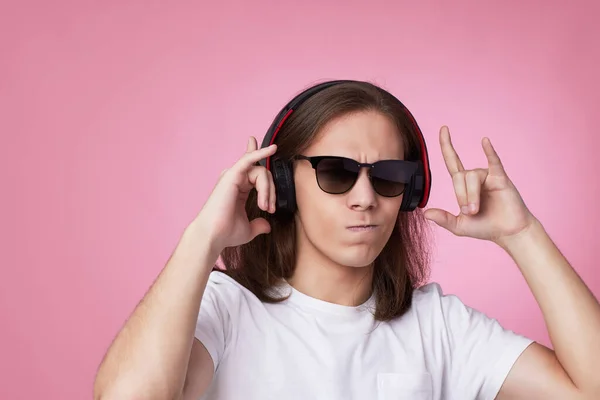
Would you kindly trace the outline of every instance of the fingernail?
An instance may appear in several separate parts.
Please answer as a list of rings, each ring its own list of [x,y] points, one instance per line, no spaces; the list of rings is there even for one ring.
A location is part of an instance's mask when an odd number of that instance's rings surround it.
[[[475,212],[476,211],[476,207],[475,203],[470,203],[469,206],[469,208],[471,212]]]
[[[467,206],[462,206],[461,208],[461,212],[464,214],[468,214],[469,212],[469,207]]]

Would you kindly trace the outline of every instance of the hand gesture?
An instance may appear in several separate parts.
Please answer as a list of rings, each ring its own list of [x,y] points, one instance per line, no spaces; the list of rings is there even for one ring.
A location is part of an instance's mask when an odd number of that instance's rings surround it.
[[[440,145],[447,169],[453,182],[456,196],[461,212],[456,216],[445,210],[431,208],[425,211],[425,217],[458,236],[463,236],[492,241],[496,243],[515,235],[529,227],[535,219],[527,208],[519,193],[507,175],[499,157],[488,138],[483,138],[482,143],[483,150],[488,160],[488,168],[465,169],[451,142],[449,129],[445,126],[440,129]]]
[[[223,171],[212,192],[197,218],[208,234],[211,242],[219,251],[227,247],[244,244],[254,239],[257,235],[269,233],[271,228],[267,220],[263,218],[256,218],[249,222],[245,208],[245,204],[252,189],[256,187],[257,193],[258,208],[271,213],[275,213],[275,187],[271,173],[263,166],[256,165],[258,161],[274,154],[276,150],[276,145],[258,149],[256,138],[250,137],[246,153],[231,167]]]

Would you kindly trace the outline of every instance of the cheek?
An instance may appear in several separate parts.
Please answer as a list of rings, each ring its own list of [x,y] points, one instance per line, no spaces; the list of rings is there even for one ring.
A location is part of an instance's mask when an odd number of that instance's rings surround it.
[[[340,225],[345,221],[340,221],[340,212],[345,206],[341,197],[335,197],[321,191],[316,184],[312,185],[308,182],[302,182],[306,184],[296,188],[296,198],[298,210],[298,216],[301,221],[303,233],[315,247],[325,243],[337,243],[340,233]]]
[[[301,218],[309,230],[314,225],[320,226],[323,225],[323,219],[331,219],[331,209],[335,207],[335,202],[333,198],[319,188],[314,174],[314,170],[305,169],[297,170],[294,175],[296,194],[296,201]]]
[[[299,213],[303,223],[304,228],[310,236],[324,236],[334,231],[339,222],[336,223],[336,216],[339,212],[340,207],[344,207],[334,198],[328,198],[328,195],[319,190],[319,192],[307,191],[303,191],[302,194],[297,195],[297,201]]]
[[[392,199],[387,203],[381,205],[382,216],[385,226],[385,234],[386,242],[393,230],[399,215],[399,211],[401,203],[401,198],[399,199]]]

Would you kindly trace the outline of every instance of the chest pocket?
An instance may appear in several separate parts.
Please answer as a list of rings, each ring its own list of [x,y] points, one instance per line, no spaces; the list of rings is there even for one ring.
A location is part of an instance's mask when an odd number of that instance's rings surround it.
[[[423,373],[381,373],[377,374],[377,400],[433,400],[433,391],[431,375],[425,372]]]

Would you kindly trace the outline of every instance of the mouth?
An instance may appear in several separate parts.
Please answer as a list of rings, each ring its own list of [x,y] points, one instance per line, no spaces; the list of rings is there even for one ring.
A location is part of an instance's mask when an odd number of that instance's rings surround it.
[[[351,226],[347,228],[349,230],[355,232],[366,232],[375,230],[377,227],[377,225],[354,225],[356,226]]]

